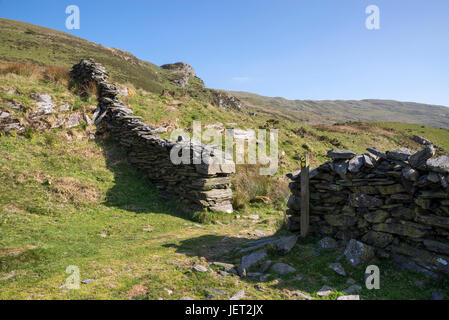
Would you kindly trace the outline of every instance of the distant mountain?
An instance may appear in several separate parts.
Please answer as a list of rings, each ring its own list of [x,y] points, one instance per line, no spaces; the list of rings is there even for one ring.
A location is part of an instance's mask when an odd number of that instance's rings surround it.
[[[442,106],[423,104],[411,102],[402,102],[390,100],[337,100],[333,101],[327,100],[318,101],[314,100],[289,100],[278,97],[267,97],[255,94],[244,92],[230,92],[237,97],[255,113],[264,113],[275,114],[280,117],[295,121],[304,121],[314,123],[325,123],[355,121],[375,121],[386,122],[391,121],[427,125],[442,128],[449,128],[449,108]]]

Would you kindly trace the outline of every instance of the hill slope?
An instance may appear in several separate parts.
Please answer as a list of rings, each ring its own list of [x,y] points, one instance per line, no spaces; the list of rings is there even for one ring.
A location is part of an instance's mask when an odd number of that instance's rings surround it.
[[[210,90],[204,88],[201,81],[194,78],[186,89],[172,83],[174,74],[149,62],[140,60],[128,52],[99,45],[66,33],[22,22],[14,21],[0,18],[0,60],[7,61],[26,61],[44,65],[54,65],[70,67],[76,63],[82,58],[90,57],[102,64],[108,69],[114,81],[122,83],[130,83],[137,88],[141,88],[149,92],[159,94],[164,90],[176,92],[182,95],[188,95],[202,101],[215,102]],[[449,128],[449,108],[415,103],[380,100],[346,101],[313,101],[289,100],[281,98],[271,98],[244,92],[231,92],[246,103],[248,111],[261,112],[277,117],[284,118],[294,121],[305,121],[313,123],[324,123],[346,121],[392,121],[421,124],[444,128]]]
[[[442,106],[422,104],[411,102],[402,102],[390,100],[337,100],[333,101],[299,100],[289,100],[277,97],[267,97],[245,92],[231,92],[236,96],[255,112],[263,112],[273,114],[295,121],[309,121],[313,123],[324,122],[365,121],[391,121],[420,124],[432,126],[440,128],[449,128],[449,108]]]

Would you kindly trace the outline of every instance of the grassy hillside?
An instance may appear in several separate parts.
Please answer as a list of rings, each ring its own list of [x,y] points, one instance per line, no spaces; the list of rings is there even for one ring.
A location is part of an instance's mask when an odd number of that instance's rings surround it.
[[[140,60],[129,53],[118,49],[105,47],[71,35],[66,33],[26,23],[4,19],[0,19],[0,40],[2,44],[0,48],[0,60],[9,61],[26,61],[44,65],[57,65],[69,68],[83,58],[89,57],[104,65],[115,80],[123,83],[130,82],[151,92],[160,92],[165,88],[175,88],[168,81],[168,74],[162,69],[151,63]]]
[[[165,89],[181,95],[188,95],[198,100],[207,102],[211,101],[210,91],[204,89],[197,79],[193,79],[188,87],[184,89],[177,87],[170,82],[173,76],[165,70],[149,62],[139,60],[130,53],[118,49],[105,47],[73,36],[66,33],[22,22],[14,21],[0,18],[0,61],[26,61],[44,65],[55,65],[69,68],[83,58],[90,57],[103,64],[110,72],[114,81],[122,83],[129,83],[148,92],[159,94]],[[422,124],[436,127],[449,128],[449,108],[406,102],[378,100],[348,101],[312,101],[288,100],[281,98],[271,98],[243,92],[231,92],[246,104],[248,111],[267,114],[277,118],[282,118],[294,121],[305,121],[313,123],[319,123],[347,121],[391,121]]]
[[[231,92],[251,108],[254,112],[261,113],[275,114],[280,117],[294,121],[308,121],[314,123],[355,121],[391,121],[420,124],[449,129],[449,108],[444,106],[429,105],[410,102],[403,102],[388,100],[364,100],[360,101],[352,100],[345,101],[341,100],[331,101],[292,100],[276,97],[267,97],[245,92]]]

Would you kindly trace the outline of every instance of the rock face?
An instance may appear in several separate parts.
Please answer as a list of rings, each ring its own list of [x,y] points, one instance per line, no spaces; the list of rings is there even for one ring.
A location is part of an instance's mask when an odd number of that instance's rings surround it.
[[[403,148],[383,153],[374,149],[367,149],[368,154],[359,155],[347,150],[330,150],[327,156],[335,160],[324,163],[310,172],[310,233],[323,237],[319,245],[323,248],[327,247],[331,238],[350,244],[346,250],[346,255],[353,265],[362,264],[375,253],[382,257],[390,257],[400,265],[434,275],[449,274],[449,156],[434,158],[435,148],[430,144],[417,153]],[[288,185],[292,193],[287,204],[288,225],[291,231],[300,231],[300,193],[300,175],[296,173],[286,175],[292,182]]]
[[[71,71],[72,78],[82,84],[88,84],[93,82],[97,85],[99,94],[98,100],[99,104],[93,120],[99,132],[106,132],[112,136],[127,153],[129,162],[143,172],[159,188],[175,199],[186,210],[201,210],[206,208],[212,211],[229,213],[233,211],[231,201],[232,195],[230,175],[235,172],[235,164],[225,160],[224,155],[221,151],[195,141],[180,141],[176,142],[159,137],[155,129],[140,121],[140,117],[133,116],[132,111],[119,100],[119,93],[115,85],[108,82],[108,74],[105,68],[91,60],[84,59],[73,67]],[[176,64],[172,67],[166,66],[165,68],[177,68],[191,76],[194,72],[184,65]],[[170,159],[174,155],[185,154],[187,161],[176,164]],[[206,159],[201,159],[201,163],[195,165],[193,159],[196,154],[211,155]]]
[[[241,110],[243,106],[243,103],[237,98],[231,94],[230,93],[216,90],[211,90],[211,92],[213,96],[213,100],[214,104],[222,108],[228,109],[232,109]]]
[[[175,84],[181,87],[184,87],[188,84],[191,77],[196,77],[196,74],[192,66],[182,62],[177,62],[179,63],[161,65],[161,68],[170,71],[170,80]]]

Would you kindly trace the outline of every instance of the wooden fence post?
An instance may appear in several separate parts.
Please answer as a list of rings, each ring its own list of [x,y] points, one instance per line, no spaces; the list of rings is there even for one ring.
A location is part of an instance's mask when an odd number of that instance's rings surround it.
[[[307,155],[302,157],[301,158],[301,174],[300,172],[301,180],[301,215],[300,219],[301,237],[306,237],[308,233],[309,225],[309,199],[310,195],[309,186],[309,166],[308,159]]]

